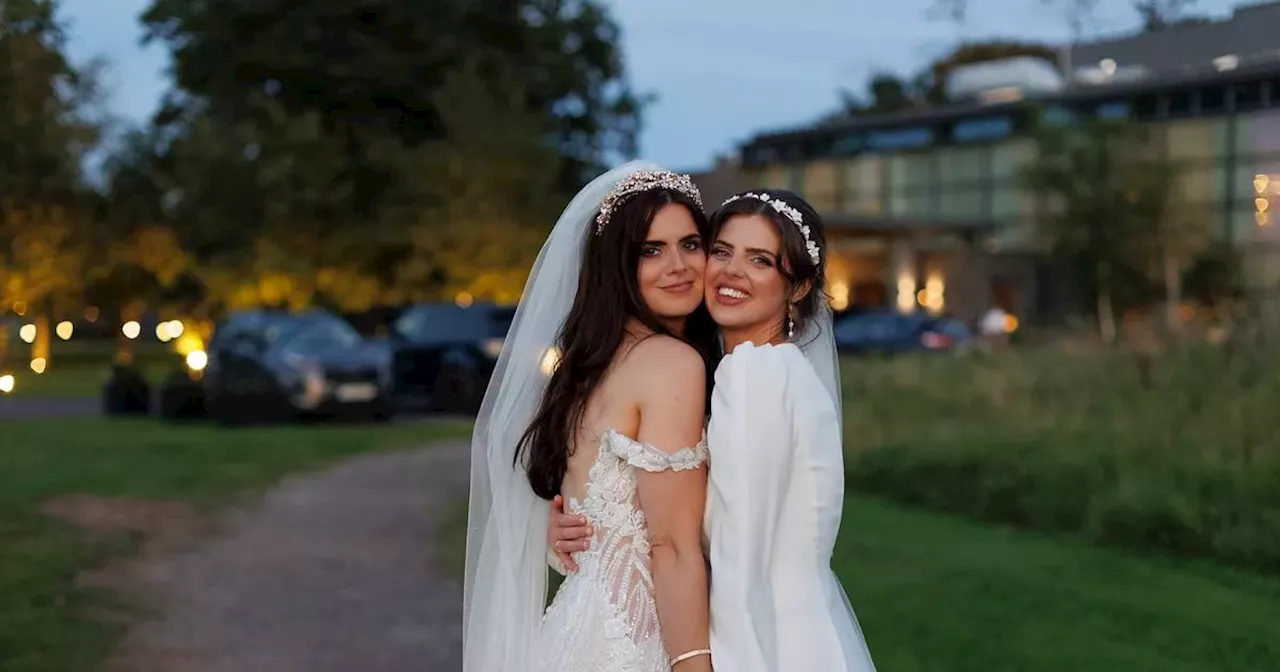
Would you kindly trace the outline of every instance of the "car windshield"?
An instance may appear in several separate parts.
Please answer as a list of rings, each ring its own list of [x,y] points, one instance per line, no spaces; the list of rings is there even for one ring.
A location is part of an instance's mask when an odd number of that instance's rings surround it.
[[[299,318],[278,330],[271,338],[283,352],[299,354],[313,354],[327,351],[349,349],[358,345],[362,340],[361,336],[350,324],[338,319],[326,317],[317,318]]]
[[[241,342],[252,342],[260,347],[273,341],[280,330],[288,326],[296,318],[282,313],[260,312],[247,312],[229,315],[216,330],[210,347],[215,347]]]
[[[503,337],[509,329],[515,312],[513,308],[496,308],[489,306],[473,306],[466,308],[448,305],[410,307],[396,322],[394,327],[398,333],[414,342],[425,343],[472,341]]]

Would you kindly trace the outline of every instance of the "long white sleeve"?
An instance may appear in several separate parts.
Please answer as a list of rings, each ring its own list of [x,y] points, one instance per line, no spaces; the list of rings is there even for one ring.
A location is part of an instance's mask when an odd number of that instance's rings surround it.
[[[712,421],[717,429],[713,446],[709,493],[718,519],[711,545],[712,585],[712,638],[713,658],[716,668],[738,672],[773,672],[778,669],[777,626],[772,581],[771,560],[793,466],[794,435],[785,359],[773,347],[744,344],[724,359],[716,373],[712,404]],[[723,460],[715,456],[728,453]]]

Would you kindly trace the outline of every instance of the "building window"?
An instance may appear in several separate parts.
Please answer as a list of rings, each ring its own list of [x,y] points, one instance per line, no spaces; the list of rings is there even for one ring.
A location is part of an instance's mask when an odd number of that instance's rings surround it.
[[[1190,91],[1175,91],[1169,94],[1168,103],[1168,108],[1169,116],[1174,117],[1182,117],[1189,116],[1192,112],[1192,95]]]
[[[831,154],[835,156],[845,156],[855,154],[862,148],[862,136],[858,134],[851,134],[835,140],[831,147]]]
[[[829,160],[812,162],[806,165],[803,170],[803,190],[804,198],[809,201],[812,206],[821,213],[830,213],[837,209],[838,177],[835,164]]]
[[[1076,116],[1073,111],[1060,105],[1055,105],[1045,109],[1042,116],[1044,123],[1055,126],[1063,126],[1068,125],[1074,122]]]
[[[1095,112],[1096,116],[1107,119],[1125,119],[1129,118],[1131,109],[1129,103],[1124,101],[1114,101],[1100,104],[1096,107]]]
[[[1160,114],[1160,99],[1158,95],[1154,94],[1143,94],[1136,97],[1133,103],[1132,112],[1133,118],[1140,121],[1150,121],[1158,118]]]
[[[958,189],[943,191],[940,196],[939,211],[936,216],[940,220],[972,221],[985,219],[985,191],[980,189]]]
[[[1226,110],[1227,94],[1227,87],[1224,85],[1212,85],[1202,89],[1200,93],[1200,112],[1206,114],[1215,114],[1220,113]]]
[[[925,127],[909,128],[869,132],[866,137],[866,148],[874,150],[887,150],[922,147],[931,144],[935,138],[932,129]]]
[[[1274,111],[1265,111],[1239,116],[1236,137],[1236,150],[1238,154],[1256,154],[1280,152],[1280,112]]]
[[[749,154],[753,163],[764,164],[777,161],[780,157],[780,153],[776,147],[770,146],[757,146],[751,150]]]
[[[987,179],[983,158],[987,147],[949,147],[938,150],[939,168],[938,180],[941,185],[980,185]]]
[[[1241,111],[1254,110],[1262,107],[1263,99],[1262,91],[1263,83],[1255,81],[1238,84],[1233,88],[1234,105],[1237,111]]]
[[[1226,127],[1224,119],[1214,120],[1193,120],[1170,123],[1166,127],[1167,156],[1176,161],[1210,159],[1226,153],[1225,145]]]
[[[847,161],[844,168],[845,190],[843,209],[847,212],[867,216],[882,216],[884,212],[884,201],[883,158],[879,156],[866,156]]]
[[[952,139],[957,143],[988,141],[1003,138],[1011,134],[1014,129],[1012,119],[1007,116],[1000,116],[965,120],[956,123],[952,130]]]
[[[1225,200],[1226,194],[1226,170],[1220,165],[1185,165],[1178,169],[1177,178],[1178,188],[1177,192],[1179,200],[1185,204],[1219,202]]]
[[[1015,183],[1021,180],[1023,170],[1034,161],[1036,154],[1036,148],[1034,142],[1025,138],[1000,143],[992,147],[991,166],[991,180],[998,185],[1006,183]]]
[[[925,192],[936,186],[933,173],[933,153],[919,152],[915,153],[895,154],[888,157],[889,174],[888,179],[889,190],[900,191],[906,190],[914,193]]]

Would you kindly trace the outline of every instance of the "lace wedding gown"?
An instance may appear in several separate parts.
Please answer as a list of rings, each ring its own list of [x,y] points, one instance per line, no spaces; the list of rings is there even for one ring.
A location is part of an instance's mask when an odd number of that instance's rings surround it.
[[[871,672],[874,668],[853,611],[830,565],[844,502],[844,475],[841,431],[836,406],[810,361],[796,345],[755,346],[747,342],[724,358],[716,371],[707,441],[715,455],[709,473],[708,506],[704,520],[711,564],[711,645],[714,668],[731,672]]]
[[[662,639],[655,602],[650,564],[650,549],[644,515],[638,508],[636,469],[652,472],[695,469],[708,459],[706,442],[670,454],[611,430],[603,434],[598,445],[599,454],[588,473],[585,499],[566,501],[566,511],[584,514],[596,532],[589,549],[572,555],[580,570],[567,578],[544,616],[533,669],[539,672],[670,672],[669,657]]]

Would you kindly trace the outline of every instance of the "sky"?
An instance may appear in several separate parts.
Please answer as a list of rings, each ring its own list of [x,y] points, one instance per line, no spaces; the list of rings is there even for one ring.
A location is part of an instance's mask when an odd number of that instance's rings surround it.
[[[910,75],[963,40],[993,37],[1043,40],[1062,44],[1070,38],[1069,23],[1063,10],[1039,0],[972,0],[967,20],[961,25],[943,17],[931,18],[936,0],[607,0],[623,32],[623,51],[632,86],[657,98],[646,111],[640,157],[683,171],[709,167],[717,155],[727,154],[756,133],[803,125],[836,108],[841,88],[861,92],[868,77],[876,71]],[[150,116],[167,87],[167,53],[162,44],[143,47],[137,18],[151,0],[62,0],[62,8],[71,30],[70,52],[77,61],[104,56],[110,63],[107,76],[112,110],[125,120],[142,123]],[[1130,0],[1101,0],[1092,20],[1084,27],[1084,39],[1133,29],[1138,22]],[[1223,17],[1240,1],[1199,0],[1193,9],[1202,14]]]

